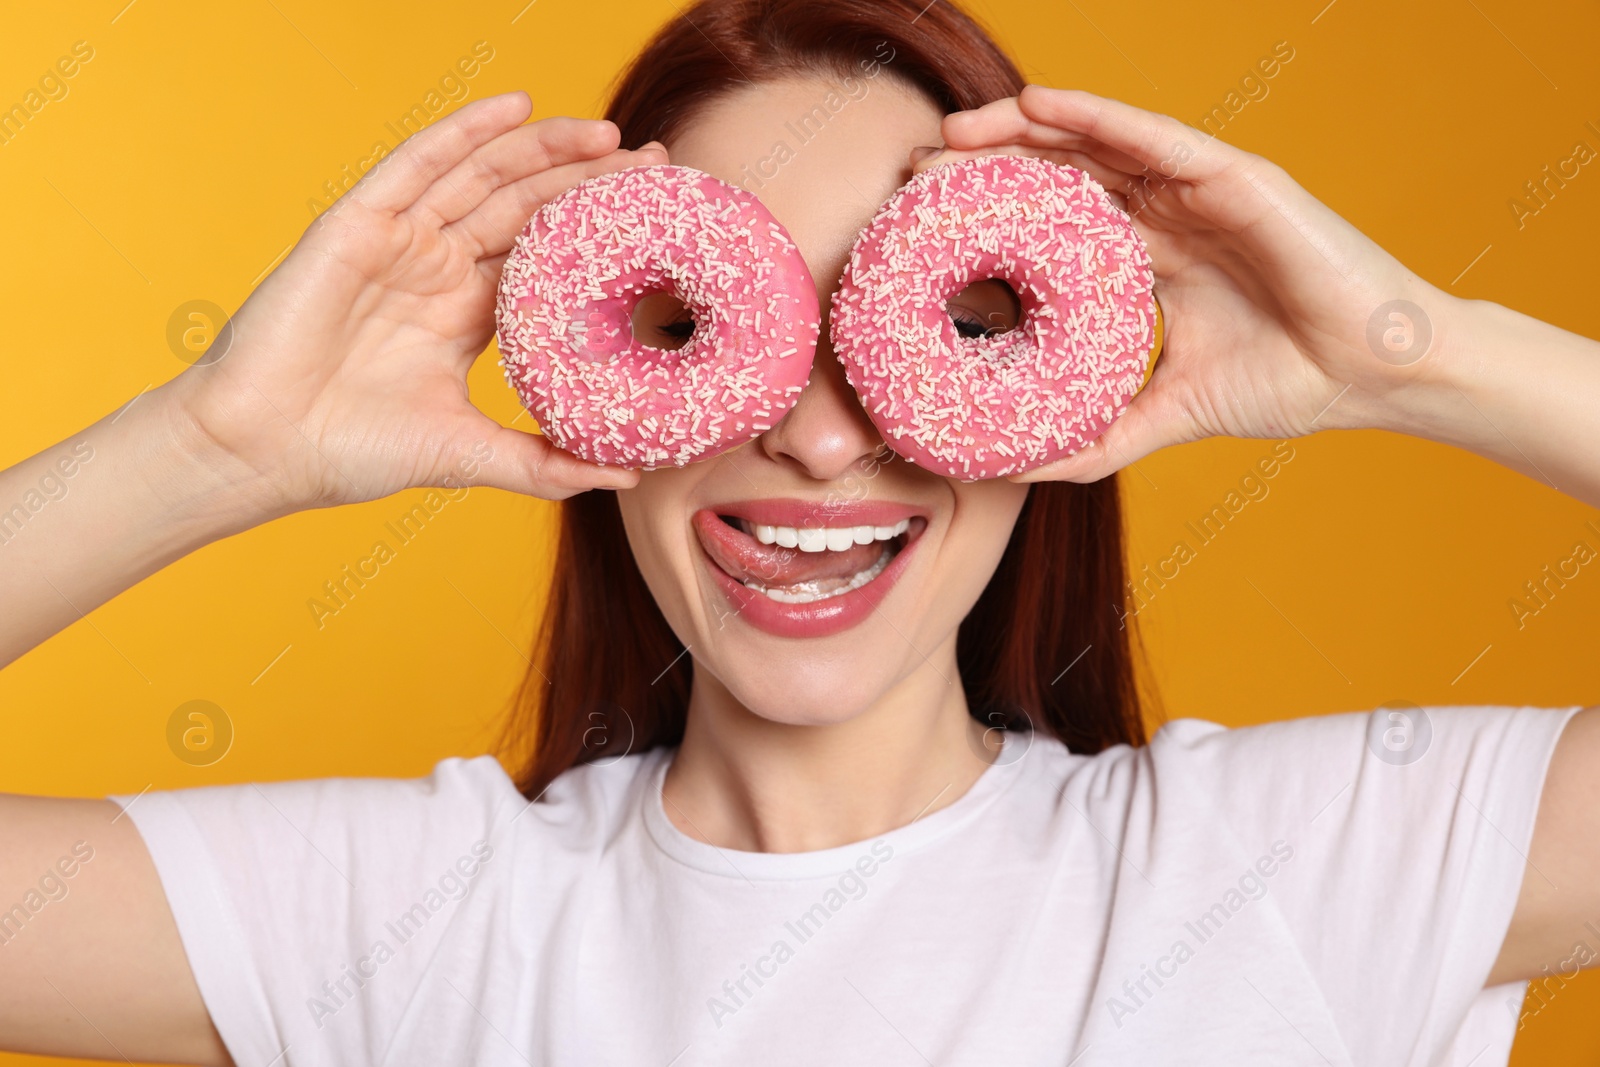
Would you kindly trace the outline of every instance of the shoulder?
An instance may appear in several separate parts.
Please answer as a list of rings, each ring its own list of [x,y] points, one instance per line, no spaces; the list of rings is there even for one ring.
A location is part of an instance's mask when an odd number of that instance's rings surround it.
[[[1554,738],[1575,709],[1501,706],[1422,706],[1398,700],[1367,711],[1320,714],[1234,728],[1195,718],[1173,720],[1160,727],[1143,749],[1120,744],[1088,758],[1102,770],[1140,762],[1177,774],[1192,770],[1222,771],[1239,781],[1297,776],[1312,768],[1348,773],[1369,760],[1391,766],[1409,766],[1465,759],[1522,739],[1537,745]]]
[[[1496,802],[1492,783],[1536,785],[1564,724],[1575,709],[1492,706],[1420,706],[1397,701],[1370,711],[1318,715],[1234,728],[1198,719],[1179,719],[1164,724],[1144,747],[1117,745],[1092,755],[1070,753],[1061,743],[1039,737],[1027,751],[1035,786],[1057,794],[1061,803],[1108,812],[1125,808],[1151,821],[1274,821],[1280,816],[1306,822],[1338,808],[1383,817],[1383,808],[1396,804],[1442,805],[1464,796]]]
[[[1258,800],[1265,796],[1321,804],[1334,799],[1327,789],[1393,797],[1454,795],[1471,783],[1504,776],[1525,780],[1529,774],[1541,774],[1558,735],[1574,709],[1500,706],[1424,706],[1396,700],[1369,711],[1320,715],[1231,729],[1195,720],[1178,720],[1160,730],[1150,744],[1150,762],[1170,778],[1188,777],[1219,799]]]
[[[418,777],[336,777],[219,785],[111,796],[132,817],[151,849],[176,864],[190,862],[198,846],[228,870],[267,872],[266,881],[303,879],[308,871],[347,877],[353,868],[396,875],[420,864],[435,865],[483,840],[494,846],[587,850],[614,833],[641,781],[665,754],[656,750],[599,765],[578,766],[561,775],[542,796],[529,801],[493,755],[440,759],[428,774]]]
[[[658,748],[617,758],[577,765],[560,774],[533,802],[525,801],[517,819],[530,825],[523,833],[535,833],[547,839],[558,839],[577,848],[594,847],[612,839],[638,813],[648,791],[656,785],[664,763],[670,762],[674,749]]]

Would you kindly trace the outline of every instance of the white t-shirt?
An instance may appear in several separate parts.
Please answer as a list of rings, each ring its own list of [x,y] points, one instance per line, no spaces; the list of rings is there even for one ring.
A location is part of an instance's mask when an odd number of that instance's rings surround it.
[[[1396,1064],[1487,1067],[1506,1062],[1524,986],[1482,987],[1514,910],[1547,762],[1571,709],[1437,708],[1418,714],[1329,715],[1232,730],[1192,719],[1167,724],[1147,747],[1080,756],[1045,738],[1011,734],[999,760],[956,802],[871,841],[813,853],[769,854],[723,850],[685,835],[667,819],[658,790],[672,750],[658,750],[565,773],[538,803],[527,805],[494,758],[445,759],[423,780],[328,779],[119,795],[152,852],[206,1005],[239,1067],[314,1065],[869,1065]]]

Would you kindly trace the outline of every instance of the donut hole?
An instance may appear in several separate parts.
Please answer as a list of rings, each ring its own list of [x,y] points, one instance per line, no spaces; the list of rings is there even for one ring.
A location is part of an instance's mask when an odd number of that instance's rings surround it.
[[[632,333],[635,341],[647,347],[670,351],[682,349],[692,338],[696,324],[690,309],[679,299],[669,292],[659,291],[644,295],[635,305],[631,317]]]
[[[959,336],[966,340],[1008,333],[1017,328],[1022,318],[1022,303],[1016,292],[1008,282],[999,278],[988,278],[972,282],[947,300],[946,308]]]

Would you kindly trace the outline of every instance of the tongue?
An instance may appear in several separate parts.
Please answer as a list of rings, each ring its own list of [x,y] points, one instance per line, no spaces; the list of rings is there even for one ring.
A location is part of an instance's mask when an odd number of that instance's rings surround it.
[[[696,531],[703,546],[716,564],[736,580],[756,582],[765,587],[783,587],[805,582],[819,582],[831,579],[847,580],[872,566],[886,550],[886,542],[876,542],[839,551],[808,552],[764,544],[709,512],[698,512],[695,517]]]

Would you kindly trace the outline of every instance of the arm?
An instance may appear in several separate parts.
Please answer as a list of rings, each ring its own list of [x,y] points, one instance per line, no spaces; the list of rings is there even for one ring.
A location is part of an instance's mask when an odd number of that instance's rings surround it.
[[[469,404],[465,376],[491,338],[498,272],[514,238],[537,206],[589,176],[665,158],[659,150],[621,151],[611,123],[559,118],[528,124],[529,99],[521,92],[476,101],[405,142],[314,223],[282,264],[252,293],[212,351],[178,377],[60,443],[0,474],[0,522],[0,666],[145,576],[202,545],[294,511],[373,499],[413,486],[491,485],[557,500],[592,487],[632,485],[639,474],[584,463],[534,434],[503,427]],[[48,1054],[201,1063],[229,1062],[196,986],[158,876],[134,824],[110,801],[0,796],[0,910],[0,1003],[0,1048]]]
[[[159,1062],[228,1065],[232,1062],[209,1017],[193,977],[155,868],[133,823],[112,801],[0,795],[0,910],[0,1040],[8,1050],[46,1055]]]
[[[1559,974],[1571,979],[1574,970],[1600,964],[1594,948],[1600,921],[1600,847],[1596,846],[1600,819],[1600,708],[1587,708],[1568,721],[1549,766],[1515,912],[1487,985]],[[1579,944],[1590,946],[1587,952],[1574,952]]]
[[[1456,298],[1419,278],[1267,160],[1208,137],[1174,119],[1085,93],[1029,86],[1021,96],[945,117],[946,150],[913,161],[913,169],[996,151],[1039,155],[1086,170],[1127,207],[1150,249],[1167,325],[1166,347],[1146,387],[1091,448],[1012,480],[1097,480],[1167,445],[1213,436],[1280,437],[1333,428],[1380,428],[1456,445],[1512,468],[1590,504],[1600,505],[1600,344],[1490,302]],[[1570,720],[1549,766],[1518,904],[1489,983],[1517,980],[1599,963],[1597,954],[1574,958],[1574,943],[1592,943],[1600,904],[1600,708],[1591,708]],[[1401,318],[1390,317],[1391,301],[1407,301]]]
[[[1589,504],[1600,506],[1600,403],[1600,343],[1488,301],[1461,300],[1434,290],[1436,304],[1446,310],[1439,365],[1406,374],[1402,367],[1376,390],[1368,389],[1344,412],[1337,403],[1323,420],[1334,427],[1387,429],[1461,447],[1515,470]]]
[[[270,491],[261,478],[223,454],[187,419],[170,384],[145,393],[120,413],[113,413],[59,443],[0,473],[0,501],[14,502],[8,512],[0,513],[0,604],[0,666],[7,664],[78,618],[169,563],[198,548],[271,518]],[[57,485],[67,485],[66,494],[52,501],[45,491]],[[29,510],[30,492],[38,511]]]

